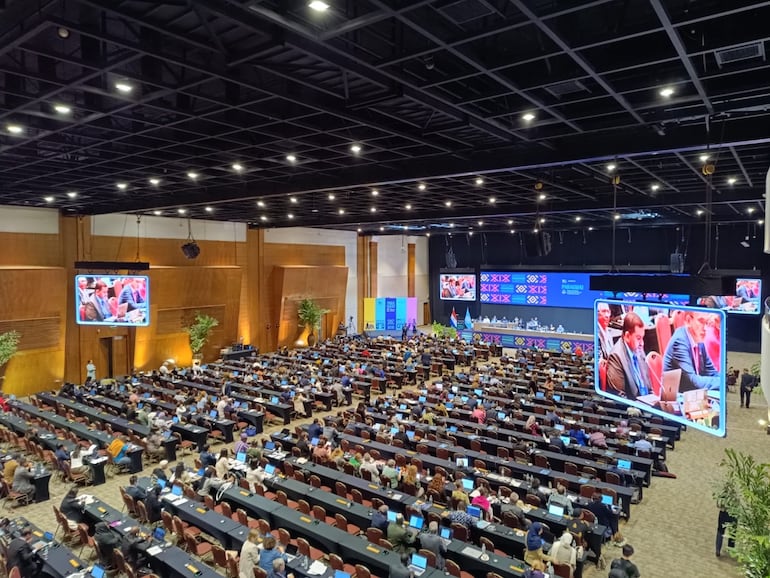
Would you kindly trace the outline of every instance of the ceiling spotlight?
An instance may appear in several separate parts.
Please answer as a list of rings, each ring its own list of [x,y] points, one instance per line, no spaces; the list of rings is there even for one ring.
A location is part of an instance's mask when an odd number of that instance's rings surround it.
[[[582,219],[582,217],[580,216],[576,216],[575,218],[575,222],[580,222]]]
[[[613,172],[617,167],[615,163],[609,163],[606,167],[607,171],[609,172]]]
[[[289,154],[285,157],[288,162],[292,163],[296,162],[297,159],[295,155],[293,154]]]
[[[381,232],[385,230],[385,227],[383,226],[382,225],[379,229]]]
[[[513,219],[509,219],[507,222],[508,225],[512,225],[514,222],[514,220]]]
[[[161,182],[160,179],[156,178],[150,178],[149,181],[150,184],[154,186],[158,186],[160,183]]]
[[[489,199],[489,203],[491,204],[495,204],[496,202],[496,197],[490,197]]]
[[[56,199],[52,196],[47,196],[43,199],[48,203],[50,203],[54,201]]]
[[[179,214],[184,214],[186,213],[186,209],[184,208],[179,208],[178,211]]]
[[[515,232],[515,229],[511,229],[510,232],[512,234],[516,233]]]
[[[199,174],[191,171],[187,173],[187,177],[191,179],[192,180],[196,180],[199,176]]]
[[[534,120],[536,118],[534,113],[529,112],[531,113],[527,113],[523,114],[521,118],[526,122],[530,122]]]
[[[213,212],[213,207],[207,206],[206,208],[205,206],[205,211],[209,213]]]
[[[660,189],[660,185],[658,184],[652,184],[651,187],[650,187],[653,192],[657,191]]]
[[[290,213],[288,213],[287,216],[287,218],[291,220],[292,219],[294,218],[294,214]]]
[[[408,203],[404,206],[405,210],[410,210],[412,209],[412,205]]]
[[[747,210],[748,213],[751,214],[755,211],[755,208],[753,207],[749,207]]]
[[[66,193],[69,198],[76,198],[78,195],[78,193],[74,191],[70,191]]]
[[[764,224],[764,220],[763,219],[759,219],[757,222],[757,224],[762,225]]]
[[[542,193],[538,196],[538,200],[542,201],[546,199],[546,195],[543,193]]]
[[[696,216],[701,216],[704,212],[704,210],[700,209],[696,210]]]
[[[371,213],[373,213],[377,212],[377,208],[375,207],[371,207],[370,210]]]
[[[703,154],[699,156],[699,160],[704,163],[710,159],[708,158],[710,158],[708,154]]]
[[[478,222],[478,226],[483,226],[484,222],[483,220],[479,220]]]
[[[620,220],[621,216],[620,214],[615,214],[614,216],[614,220]]]
[[[57,35],[62,39],[67,39],[70,35],[70,30],[64,27],[58,27],[57,30]]]
[[[448,200],[444,203],[446,207],[451,207],[452,205],[452,201],[450,200]]]
[[[160,216],[162,213],[162,211],[158,210],[154,210],[153,213],[156,216]]]
[[[115,84],[115,88],[120,92],[126,94],[132,92],[133,88],[133,86],[125,82],[118,82],[116,83]]]
[[[236,163],[232,164],[232,169],[237,172],[239,172],[243,171],[243,166],[239,163]]]
[[[426,189],[426,185],[424,183],[420,183],[417,188],[419,189],[417,190],[424,191]]]
[[[544,218],[540,218],[539,222],[542,224],[544,224],[546,221],[546,219]]]
[[[475,184],[478,186],[480,186],[484,184],[484,179],[480,177],[475,179]]]
[[[321,0],[312,0],[308,5],[308,7],[315,11],[320,12],[326,12],[329,8],[329,4]]]
[[[426,235],[426,237],[430,237],[431,236],[430,232],[427,232]]]
[[[264,208],[266,206],[264,202],[265,201],[259,200],[257,202],[257,206],[261,208]]]
[[[13,124],[10,124],[6,126],[7,131],[12,134],[17,135],[23,133],[24,130],[22,126]]]
[[[334,194],[331,193],[327,195],[328,200],[335,200],[335,198],[336,198]]]
[[[362,148],[361,146],[357,144],[354,144],[350,146],[350,150],[352,153],[357,155],[358,154],[361,152]]]
[[[358,227],[360,228],[357,228],[357,232],[360,232],[358,233],[362,232],[362,228]]]
[[[592,227],[588,227],[588,231],[592,231],[595,229]]]
[[[292,196],[291,198],[290,196],[290,201],[292,204],[296,204],[298,203],[298,199],[297,198]]]
[[[455,226],[455,224],[453,223],[449,223],[449,227],[452,228],[456,227]]]
[[[345,214],[345,210],[342,208],[341,207],[338,211],[339,214],[341,215]]]
[[[737,181],[738,180],[734,177],[731,177],[727,179],[728,186],[729,185],[734,185]]]
[[[539,234],[539,230],[538,228],[534,228],[533,231],[533,233],[537,234],[538,232]]]
[[[377,189],[373,189],[371,192],[372,197],[373,196],[377,196],[379,195],[379,191]]]
[[[667,98],[671,97],[675,92],[673,88],[669,87],[665,87],[659,91],[660,96]]]
[[[261,221],[267,221],[267,219],[268,219],[266,215],[261,215],[260,218]]]
[[[53,107],[56,113],[64,115],[69,114],[73,111],[72,110],[71,107],[67,105],[63,104],[57,104]]]
[[[468,232],[469,237],[470,236],[473,236],[473,232],[472,230]]]
[[[128,188],[128,184],[124,182],[118,182],[116,185],[119,190],[125,190]]]

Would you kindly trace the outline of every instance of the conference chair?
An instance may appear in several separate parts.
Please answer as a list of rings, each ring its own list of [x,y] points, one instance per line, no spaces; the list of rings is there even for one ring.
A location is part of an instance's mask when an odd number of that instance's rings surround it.
[[[354,575],[356,570],[354,565],[344,563],[341,557],[334,553],[330,553],[328,559],[329,564],[334,571],[341,571],[346,573],[351,576]]]

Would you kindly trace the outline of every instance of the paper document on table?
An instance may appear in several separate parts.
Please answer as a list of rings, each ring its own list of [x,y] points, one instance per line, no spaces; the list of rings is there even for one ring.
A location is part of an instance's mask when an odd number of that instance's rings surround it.
[[[475,548],[468,546],[470,547],[466,547],[460,552],[464,555],[474,558],[478,559],[481,555],[482,551]]]
[[[325,574],[328,568],[325,564],[317,560],[315,560],[310,566],[307,570],[308,575],[321,575]]]
[[[161,553],[163,551],[162,550],[159,546],[155,545],[156,546],[152,546],[146,550],[147,554],[151,556],[155,556]]]

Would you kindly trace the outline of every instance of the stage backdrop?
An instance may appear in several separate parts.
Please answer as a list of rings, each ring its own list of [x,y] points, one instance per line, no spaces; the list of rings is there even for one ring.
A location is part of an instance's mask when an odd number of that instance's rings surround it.
[[[400,330],[404,324],[416,323],[417,315],[417,298],[405,297],[384,297],[380,298],[364,298],[364,326],[365,330],[388,331],[395,331]]]

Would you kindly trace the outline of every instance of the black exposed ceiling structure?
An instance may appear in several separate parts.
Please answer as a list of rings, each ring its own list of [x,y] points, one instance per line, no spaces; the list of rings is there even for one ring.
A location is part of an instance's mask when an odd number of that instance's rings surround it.
[[[770,159],[770,88],[766,50],[770,34],[770,1],[722,0],[327,0],[330,9],[319,13],[302,0],[8,0],[0,5],[0,204],[55,207],[67,214],[136,213],[240,221],[264,227],[317,226],[377,232],[429,231],[530,228],[541,221],[560,228],[696,223],[710,216],[712,223],[755,222],[764,218],[762,190]],[[714,165],[714,175],[704,176],[703,164]]]

